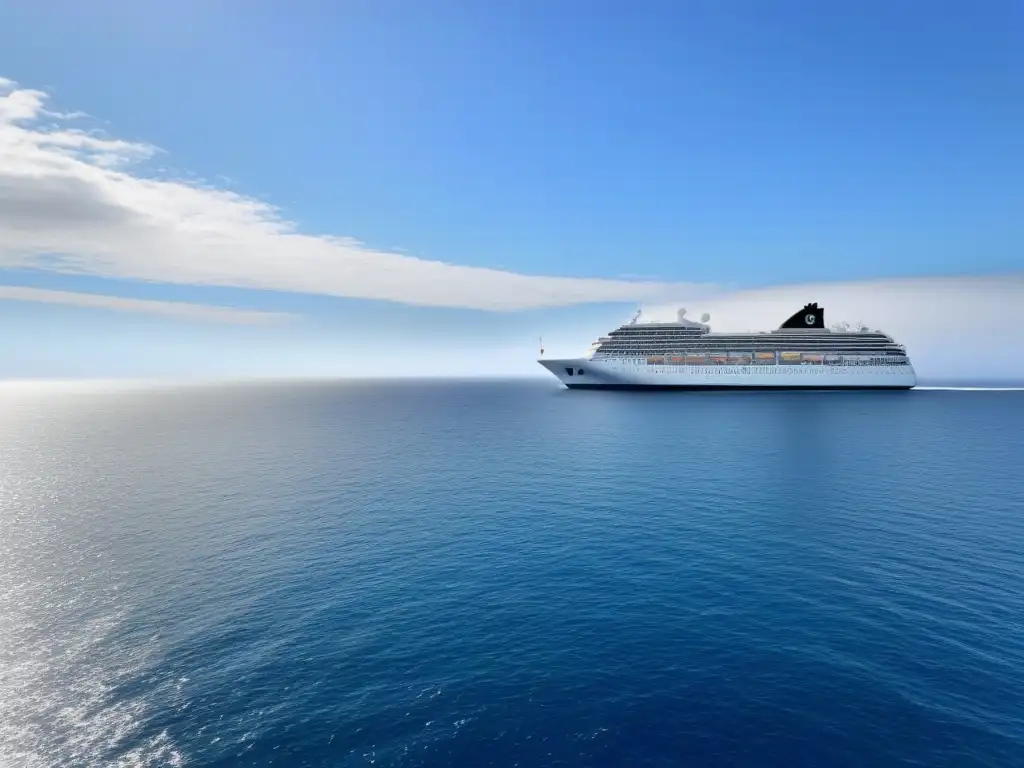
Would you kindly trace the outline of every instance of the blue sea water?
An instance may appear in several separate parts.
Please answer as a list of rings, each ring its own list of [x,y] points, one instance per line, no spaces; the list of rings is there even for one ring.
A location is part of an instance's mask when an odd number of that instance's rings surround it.
[[[3,385],[0,400],[0,766],[14,768],[45,766],[957,766],[1024,766],[1024,390],[797,393],[573,393],[547,382],[432,382]]]

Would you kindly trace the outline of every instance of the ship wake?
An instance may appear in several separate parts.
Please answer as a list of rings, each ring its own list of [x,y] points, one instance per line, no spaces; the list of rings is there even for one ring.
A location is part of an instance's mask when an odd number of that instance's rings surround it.
[[[916,386],[914,390],[947,391],[978,392],[1005,391],[1015,391],[1019,392],[1024,391],[1024,386]]]

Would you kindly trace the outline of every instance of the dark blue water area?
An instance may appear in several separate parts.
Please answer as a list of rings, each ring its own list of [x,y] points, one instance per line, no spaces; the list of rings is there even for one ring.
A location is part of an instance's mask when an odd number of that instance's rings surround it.
[[[1024,766],[1024,391],[660,393],[566,391],[557,382],[403,382],[9,387],[0,392],[0,687],[0,764],[15,766],[184,765],[203,766]]]

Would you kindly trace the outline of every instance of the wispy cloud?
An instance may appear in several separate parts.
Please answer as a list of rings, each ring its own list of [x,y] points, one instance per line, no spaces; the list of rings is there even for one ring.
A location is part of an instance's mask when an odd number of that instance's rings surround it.
[[[282,322],[292,318],[290,314],[246,310],[193,303],[135,299],[88,293],[39,289],[29,287],[0,285],[0,300],[51,303],[157,315],[212,322],[242,324],[261,324]]]
[[[699,286],[647,280],[587,279],[529,275],[425,260],[392,251],[375,250],[347,237],[304,234],[276,208],[258,200],[218,188],[141,173],[141,164],[159,151],[150,145],[69,128],[65,115],[46,110],[47,94],[0,78],[0,266],[36,268],[59,272],[179,284],[225,286],[396,301],[416,305],[508,310],[611,301],[657,301],[703,289]]]

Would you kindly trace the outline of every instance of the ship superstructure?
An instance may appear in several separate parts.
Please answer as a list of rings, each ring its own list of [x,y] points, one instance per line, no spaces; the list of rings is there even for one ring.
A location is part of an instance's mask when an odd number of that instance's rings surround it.
[[[705,314],[700,323],[685,318],[686,310],[680,310],[675,323],[640,322],[639,313],[631,321],[594,342],[583,358],[556,360],[542,358],[539,362],[569,388],[680,388],[703,389],[735,388],[852,389],[910,389],[916,385],[916,376],[904,347],[879,330],[841,325],[831,329],[825,327],[823,308],[812,302],[786,320],[777,330],[755,333],[712,333]]]

